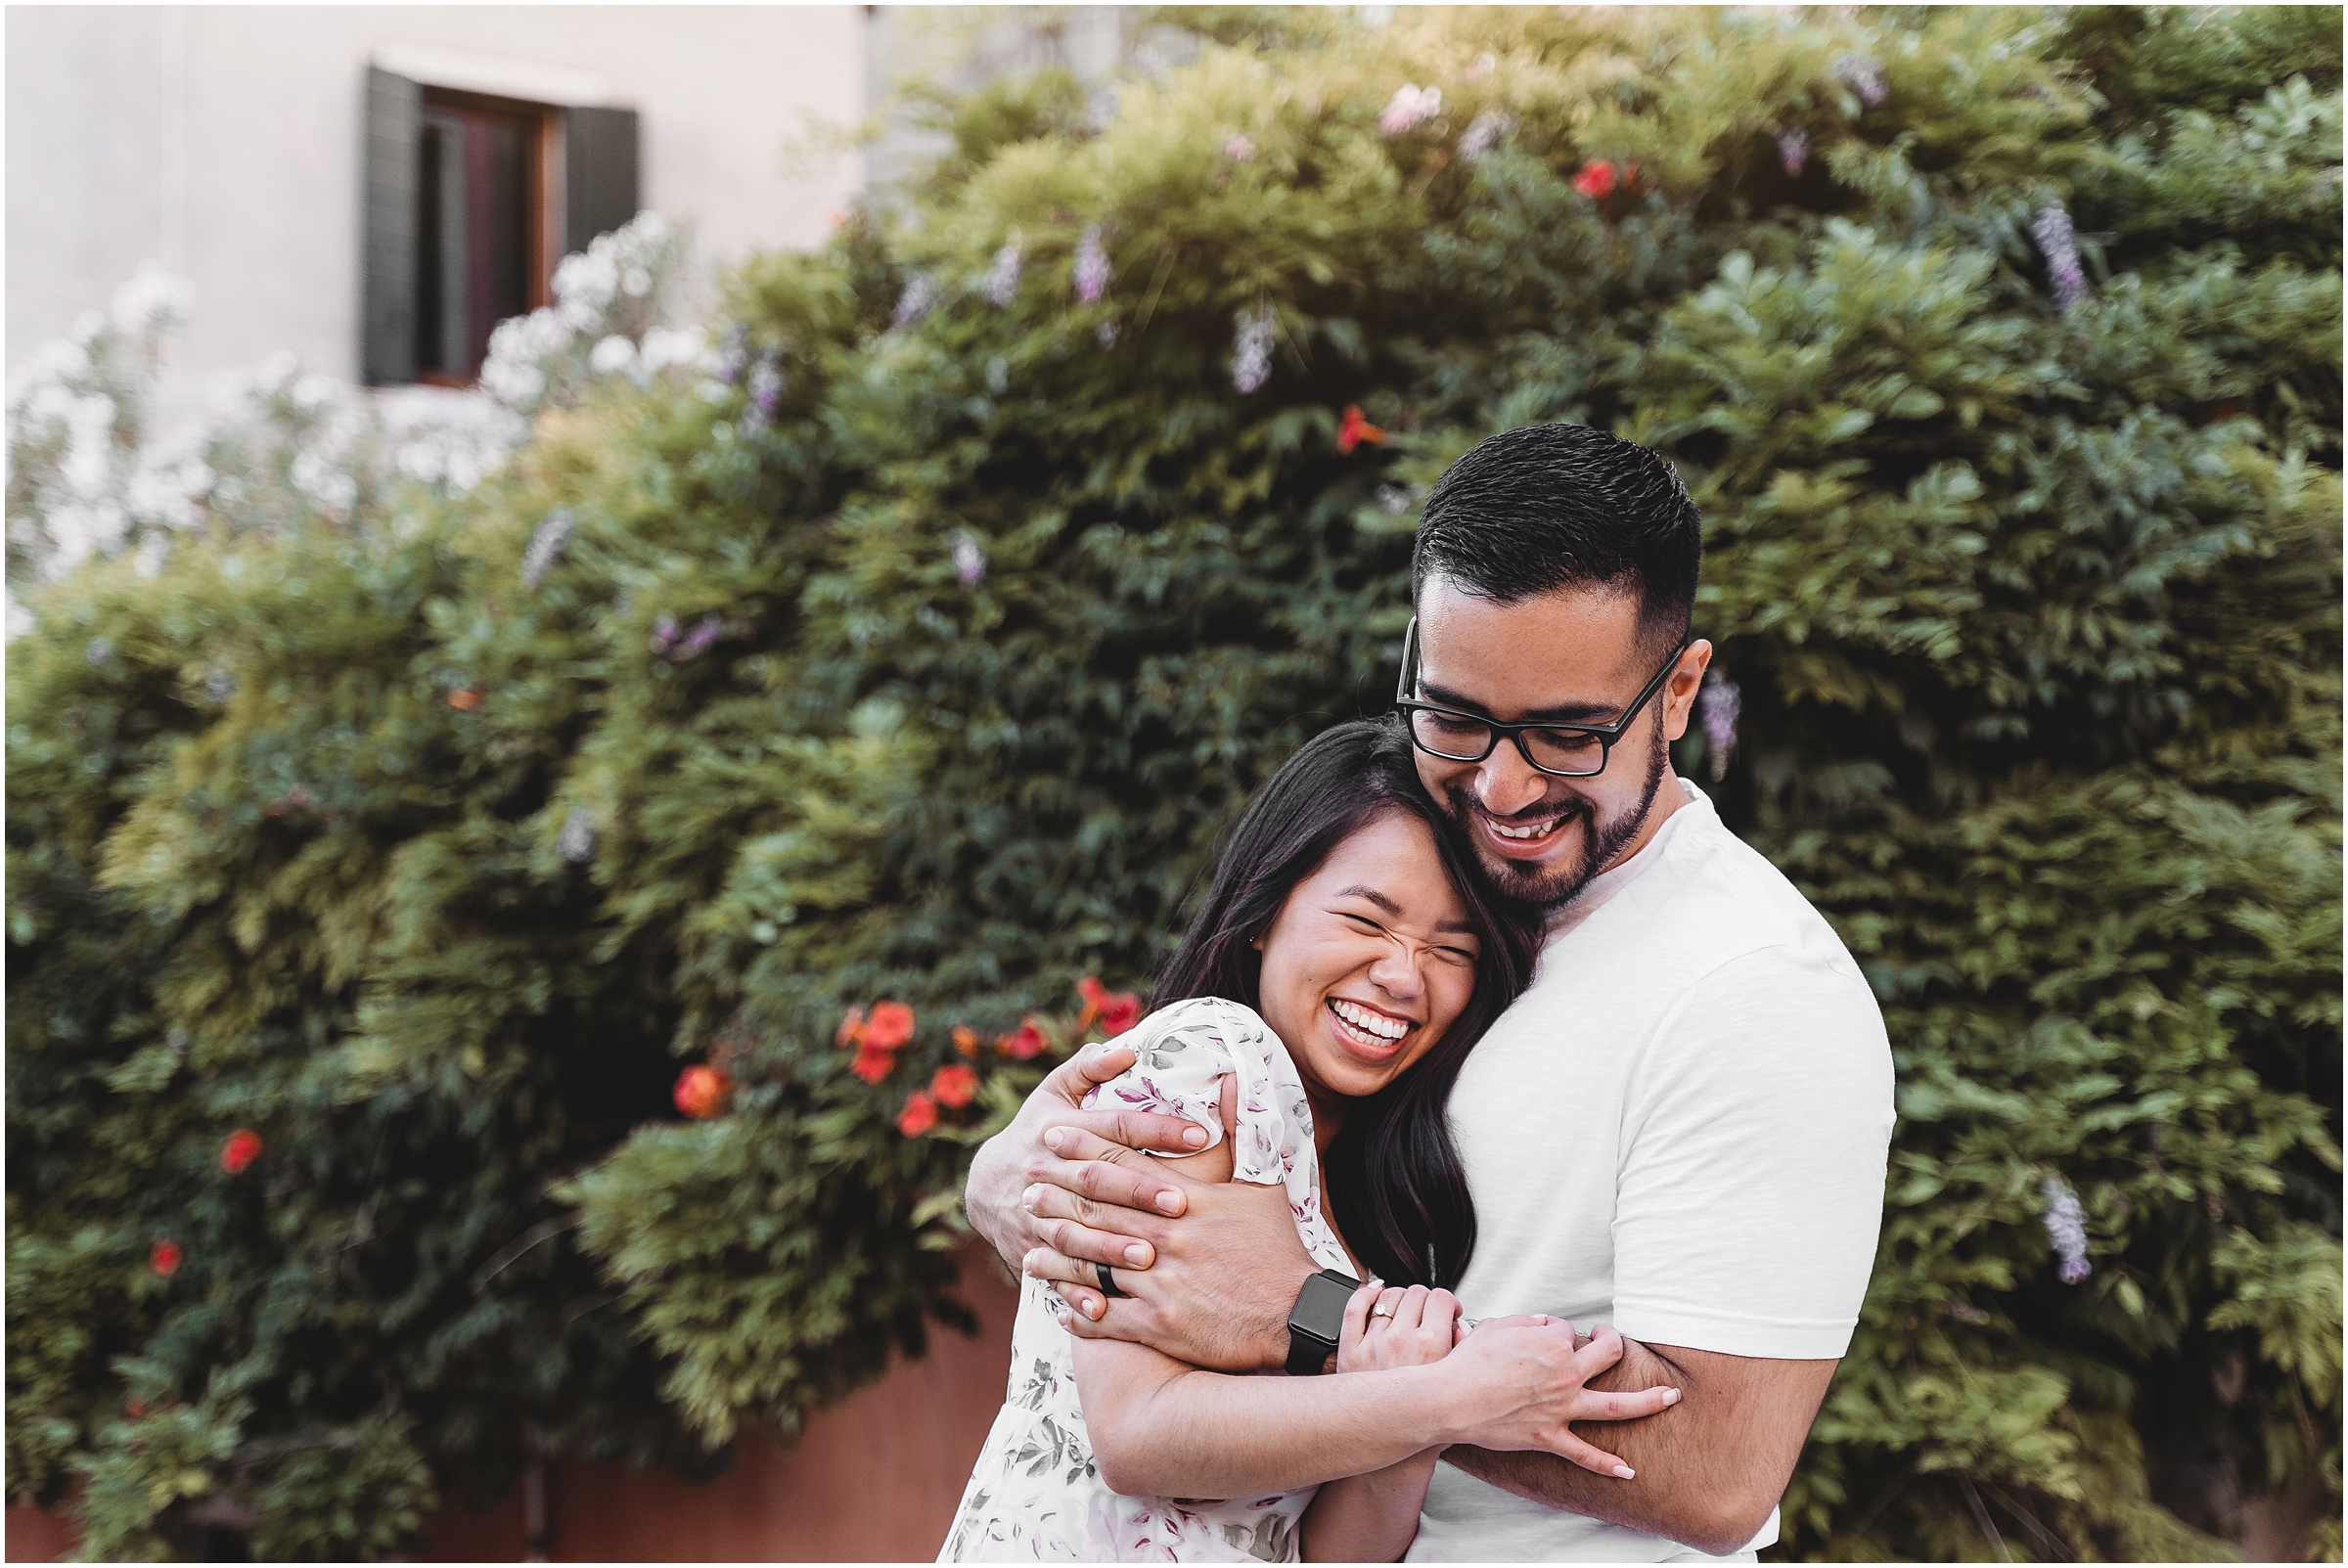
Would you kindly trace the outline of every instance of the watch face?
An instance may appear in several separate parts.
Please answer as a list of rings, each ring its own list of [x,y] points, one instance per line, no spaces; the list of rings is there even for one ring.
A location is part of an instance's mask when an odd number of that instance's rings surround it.
[[[1344,1310],[1356,1286],[1350,1282],[1341,1282],[1325,1272],[1312,1277],[1304,1283],[1291,1318],[1291,1325],[1334,1345],[1340,1339]]]

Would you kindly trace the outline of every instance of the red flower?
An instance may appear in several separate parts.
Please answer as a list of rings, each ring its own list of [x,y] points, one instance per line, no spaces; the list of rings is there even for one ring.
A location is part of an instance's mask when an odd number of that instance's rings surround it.
[[[928,1092],[940,1106],[960,1108],[971,1103],[979,1086],[978,1076],[971,1067],[955,1062],[939,1068],[932,1079]]]
[[[913,1010],[906,1005],[894,1002],[882,1002],[875,1005],[864,1037],[864,1044],[880,1051],[894,1051],[908,1042],[914,1034],[915,1020]]]
[[[1077,989],[1085,1005],[1077,1020],[1076,1027],[1079,1033],[1090,1028],[1099,1015],[1107,999],[1106,988],[1096,976],[1086,976],[1079,980]]]
[[[1105,1037],[1112,1038],[1132,1028],[1142,1017],[1142,1005],[1139,998],[1131,993],[1118,993],[1107,998],[1102,1008],[1099,1025]]]
[[[1043,1053],[1047,1049],[1048,1039],[1033,1017],[1025,1018],[1016,1032],[998,1038],[997,1051],[1019,1060],[1028,1060]]]
[[[464,712],[476,711],[482,704],[484,694],[477,688],[463,688],[450,691],[447,694],[448,704]]]
[[[975,1031],[967,1025],[957,1025],[951,1032],[951,1038],[958,1052],[965,1057],[973,1059],[977,1056],[979,1049],[979,1038]]]
[[[852,1045],[861,1043],[865,1036],[866,1024],[863,1009],[859,1007],[850,1007],[835,1033],[835,1042],[836,1048],[845,1049]]]
[[[158,1237],[154,1243],[151,1251],[150,1264],[151,1270],[158,1277],[168,1278],[175,1274],[182,1261],[182,1251],[176,1242],[167,1237]]]
[[[694,1118],[708,1119],[719,1115],[724,1098],[732,1085],[727,1075],[714,1067],[697,1064],[685,1068],[678,1078],[673,1093],[674,1103],[681,1112]]]
[[[895,1057],[892,1052],[877,1048],[868,1041],[858,1051],[851,1064],[851,1072],[869,1084],[878,1084],[893,1070]]]
[[[1577,191],[1593,200],[1602,199],[1612,193],[1617,183],[1615,171],[1611,161],[1591,158],[1573,178],[1572,184]]]
[[[1336,444],[1341,454],[1348,454],[1359,444],[1366,441],[1375,444],[1382,444],[1386,433],[1381,427],[1367,422],[1359,406],[1349,404],[1343,409]]]
[[[917,1138],[927,1132],[936,1125],[938,1118],[936,1104],[927,1094],[917,1091],[910,1095],[897,1120],[898,1131],[906,1138]]]
[[[224,1142],[218,1157],[221,1169],[232,1176],[242,1174],[262,1152],[263,1141],[249,1128],[241,1128],[234,1132]]]

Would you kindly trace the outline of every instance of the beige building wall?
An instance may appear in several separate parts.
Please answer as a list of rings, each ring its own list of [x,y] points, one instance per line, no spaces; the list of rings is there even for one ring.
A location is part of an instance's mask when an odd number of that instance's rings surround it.
[[[867,113],[867,10],[859,6],[9,6],[6,26],[6,361],[13,368],[107,299],[143,260],[154,257],[195,284],[194,314],[164,394],[165,411],[186,406],[214,371],[251,367],[282,348],[345,381],[358,376],[360,113],[364,67],[378,50],[420,52],[526,86],[535,76],[640,112],[643,204],[691,224],[705,267],[735,261],[755,248],[812,246],[864,182],[859,155],[788,169],[782,152],[814,121],[852,126]]]

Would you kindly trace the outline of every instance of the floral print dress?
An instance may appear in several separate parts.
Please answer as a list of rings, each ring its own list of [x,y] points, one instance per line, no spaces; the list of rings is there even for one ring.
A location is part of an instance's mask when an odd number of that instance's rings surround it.
[[[1072,1337],[1056,1322],[1049,1285],[1023,1280],[1008,1395],[964,1497],[939,1561],[1297,1561],[1297,1521],[1317,1489],[1228,1501],[1118,1496],[1100,1481],[1074,1379]],[[1350,1273],[1353,1267],[1322,1215],[1312,1125],[1303,1088],[1284,1046],[1253,1010],[1226,1000],[1189,1000],[1152,1014],[1120,1041],[1138,1053],[1135,1067],[1092,1092],[1087,1107],[1115,1103],[1189,1118],[1221,1142],[1220,1079],[1238,1077],[1238,1125],[1233,1181],[1285,1185],[1300,1236],[1318,1264]]]

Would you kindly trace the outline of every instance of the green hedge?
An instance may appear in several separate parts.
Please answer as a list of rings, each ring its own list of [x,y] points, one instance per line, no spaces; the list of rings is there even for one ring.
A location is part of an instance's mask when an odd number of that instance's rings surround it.
[[[1080,976],[1146,981],[1232,810],[1299,739],[1390,694],[1417,500],[1482,434],[1537,419],[1590,422],[1671,453],[1706,515],[1699,628],[1742,699],[1731,745],[1722,692],[1677,760],[1832,918],[1879,991],[1899,1060],[1901,1113],[1876,1284],[1784,1508],[1791,1556],[2202,1556],[2242,1528],[2229,1497],[2315,1488],[2339,1549],[2340,44],[2336,11],[1631,12],[1170,16],[1203,35],[1189,65],[1127,84],[1106,119],[1053,71],[949,105],[955,146],[895,226],[855,216],[819,254],[759,259],[735,278],[732,384],[617,385],[541,426],[508,473],[461,501],[394,500],[364,518],[93,567],[47,596],[10,662],[10,1489],[51,1500],[77,1470],[93,1555],[170,1555],[224,1528],[265,1552],[381,1555],[453,1481],[494,1491],[530,1453],[591,1453],[687,1464],[747,1418],[787,1427],[948,1322],[967,1149],[1049,1061],[992,1048],[1035,1012],[1065,1042]],[[961,1052],[952,1027],[975,1032],[980,1096],[911,1138],[898,1115]],[[835,1045],[844,1008],[910,1002],[912,1041],[878,1057]],[[724,1067],[722,1115],[671,1114],[680,1057]],[[2088,1274],[2065,1283],[2048,1216],[2077,1194]],[[542,572],[520,562],[558,508],[576,527]],[[266,1146],[238,1176],[215,1158],[238,1126]],[[1348,404],[1387,434],[1340,451]]]

